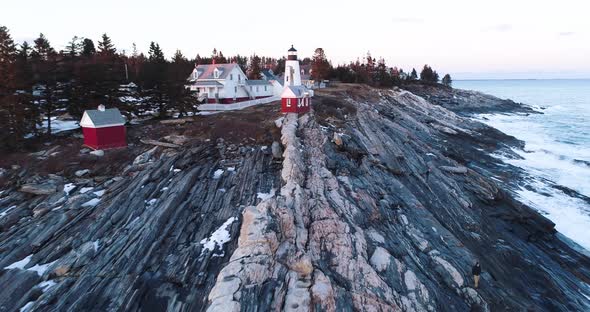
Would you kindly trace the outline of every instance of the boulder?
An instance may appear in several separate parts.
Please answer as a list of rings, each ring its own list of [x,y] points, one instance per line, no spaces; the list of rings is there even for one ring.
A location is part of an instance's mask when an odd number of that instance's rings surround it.
[[[81,177],[89,173],[91,171],[87,169],[81,169],[83,170],[79,170],[75,172],[75,174],[77,177]]]
[[[26,184],[21,187],[19,191],[22,192],[37,195],[48,195],[57,192],[57,187],[54,183],[50,182],[43,182],[45,183],[35,184]]]
[[[469,170],[465,167],[461,166],[440,166],[439,169],[450,173],[459,174],[466,174],[468,171]]]
[[[281,146],[279,142],[275,141],[274,141],[271,146],[271,147],[273,158],[277,159],[281,159],[282,157],[283,151]]]
[[[342,135],[340,133],[334,132],[333,138],[333,142],[338,146],[342,146],[343,144]]]
[[[177,145],[183,145],[189,141],[189,140],[190,139],[183,135],[170,135],[163,137],[164,140]]]
[[[105,155],[105,152],[102,150],[96,150],[89,153],[93,155],[95,156],[100,157],[101,157]]]
[[[139,155],[134,159],[133,164],[134,165],[138,165],[146,163],[150,161],[154,155],[158,148],[158,146],[156,146],[151,149]]]

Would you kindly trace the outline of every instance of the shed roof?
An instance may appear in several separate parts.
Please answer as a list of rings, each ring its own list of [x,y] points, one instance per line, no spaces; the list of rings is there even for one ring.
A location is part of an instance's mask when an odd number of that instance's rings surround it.
[[[292,97],[300,98],[310,94],[309,90],[304,86],[286,86],[281,94],[281,97],[286,98],[294,98]]]
[[[116,108],[109,109],[105,109],[104,111],[96,110],[86,110],[79,125],[82,127],[91,128],[98,128],[114,126],[120,126],[125,124],[125,121],[119,110]]]

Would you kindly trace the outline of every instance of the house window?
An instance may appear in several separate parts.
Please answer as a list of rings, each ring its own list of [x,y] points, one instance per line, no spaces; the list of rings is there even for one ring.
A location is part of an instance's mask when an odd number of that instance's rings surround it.
[[[230,74],[230,80],[233,80],[233,74]]]
[[[237,86],[235,86],[234,89],[234,93],[237,93]]]
[[[253,91],[253,87],[251,85],[250,87],[250,91]]]
[[[241,81],[241,77],[239,73],[238,75],[238,79],[239,83]]]
[[[292,99],[288,98],[286,100],[286,107],[291,107],[291,100]]]
[[[257,85],[256,87],[256,92],[260,91],[259,90],[259,87]]]
[[[267,91],[267,86],[264,86],[264,91]]]
[[[286,80],[288,83],[289,79],[289,76],[286,76]]]

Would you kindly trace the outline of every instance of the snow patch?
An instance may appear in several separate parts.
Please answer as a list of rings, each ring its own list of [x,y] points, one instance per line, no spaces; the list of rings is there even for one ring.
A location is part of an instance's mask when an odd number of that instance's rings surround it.
[[[154,198],[148,201],[146,201],[146,203],[148,206],[152,206],[153,205],[158,201],[156,200],[158,199]]]
[[[70,192],[75,188],[76,188],[76,185],[73,183],[68,183],[64,185],[64,190],[65,194],[69,196]]]
[[[57,284],[57,283],[51,280],[49,280],[40,283],[36,285],[41,288],[43,292],[46,292],[48,289]]]
[[[30,261],[32,257],[32,255],[30,255],[26,257],[25,258],[10,265],[5,267],[4,269],[24,269],[24,268]]]
[[[93,192],[97,197],[101,197],[105,194],[106,190],[102,190],[94,192]]]
[[[230,241],[231,237],[229,232],[227,228],[234,222],[238,219],[234,217],[230,217],[226,222],[221,225],[218,229],[211,234],[209,238],[205,238],[199,242],[203,245],[203,251],[207,250],[214,251],[217,245],[222,250],[224,244]]]
[[[98,198],[94,198],[85,203],[81,205],[83,206],[81,207],[95,207],[100,203],[100,199]]]
[[[18,206],[12,206],[10,207],[4,211],[0,213],[0,218],[1,218],[7,215],[8,213],[9,212]]]
[[[93,187],[84,187],[82,188],[81,188],[79,192],[82,194],[84,194],[93,189]]]
[[[23,306],[23,307],[19,309],[19,312],[26,312],[30,311],[32,306],[33,306],[34,302],[35,301],[31,301],[27,303]]]
[[[52,262],[40,265],[38,264],[32,267],[27,269],[29,271],[35,271],[39,276],[43,276],[50,266],[54,264],[57,260]]]
[[[263,201],[271,198],[275,196],[276,189],[275,191],[274,187],[273,189],[271,189],[269,193],[263,193],[261,192],[257,193],[257,198],[261,199]]]
[[[213,179],[219,179],[224,172],[224,170],[222,169],[218,169],[214,172]]]

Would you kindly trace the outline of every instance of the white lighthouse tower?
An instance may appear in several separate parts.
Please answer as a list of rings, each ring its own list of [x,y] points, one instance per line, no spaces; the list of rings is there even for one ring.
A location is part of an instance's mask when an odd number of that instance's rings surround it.
[[[297,50],[292,46],[288,51],[288,55],[285,66],[285,76],[284,85],[285,87],[292,86],[301,86],[301,74],[299,61],[297,58]]]

